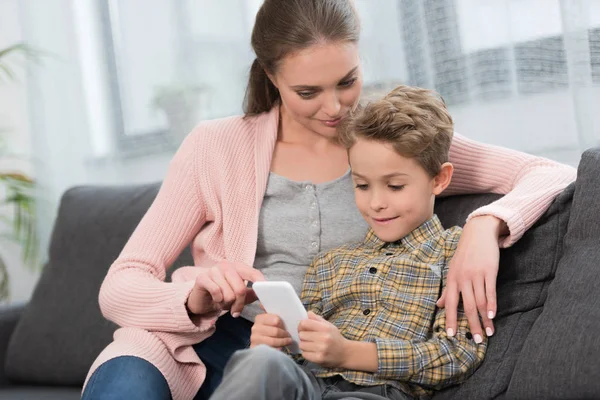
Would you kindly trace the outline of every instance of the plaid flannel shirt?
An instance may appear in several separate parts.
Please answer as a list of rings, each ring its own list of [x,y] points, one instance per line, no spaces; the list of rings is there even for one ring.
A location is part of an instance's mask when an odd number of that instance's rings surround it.
[[[319,377],[341,376],[348,381],[365,386],[389,384],[419,399],[429,397],[435,389],[462,382],[472,374],[484,358],[487,342],[477,345],[469,332],[467,320],[462,310],[458,310],[458,329],[454,337],[447,337],[445,330],[445,310],[437,308],[435,304],[445,284],[448,264],[456,249],[462,229],[456,226],[445,231],[436,215],[396,243],[385,243],[370,230],[363,242],[334,249],[318,256],[307,271],[301,297],[306,308],[322,316],[337,327],[345,338],[357,341],[375,342],[378,355],[378,372],[372,373],[320,367],[312,371]]]

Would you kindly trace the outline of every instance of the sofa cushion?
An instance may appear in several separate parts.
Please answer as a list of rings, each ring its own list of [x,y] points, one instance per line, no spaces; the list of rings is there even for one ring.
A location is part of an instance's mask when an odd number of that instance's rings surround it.
[[[524,345],[507,394],[508,398],[527,399],[599,398],[600,393],[600,338],[597,334],[600,317],[600,292],[598,284],[600,275],[600,148],[584,152],[579,167],[570,220],[564,242],[564,253],[558,265],[556,276],[549,289],[548,297],[541,314],[531,331]]]
[[[494,399],[506,392],[511,379],[512,373],[522,347],[532,326],[540,314],[540,307],[544,304],[548,286],[554,276],[558,260],[562,252],[561,247],[562,237],[566,231],[574,187],[572,184],[560,195],[535,225],[511,248],[501,250],[497,289],[498,312],[494,322],[496,332],[489,340],[486,358],[480,367],[471,378],[461,385],[449,388],[436,394],[433,399]],[[499,197],[491,195],[469,195],[438,199],[436,206],[436,211],[445,227],[463,223],[470,211]]]
[[[11,381],[51,385],[82,385],[90,366],[99,353],[111,340],[116,326],[102,317],[98,304],[99,289],[110,265],[116,259],[130,235],[156,195],[158,184],[137,187],[79,187],[67,191],[62,198],[49,249],[49,261],[44,269],[30,301],[14,331],[7,350],[6,373]],[[175,266],[192,265],[190,252],[186,250],[176,262]]]
[[[77,400],[81,398],[81,389],[78,387],[55,387],[33,386],[13,386],[15,387],[1,388],[0,391],[0,400]]]

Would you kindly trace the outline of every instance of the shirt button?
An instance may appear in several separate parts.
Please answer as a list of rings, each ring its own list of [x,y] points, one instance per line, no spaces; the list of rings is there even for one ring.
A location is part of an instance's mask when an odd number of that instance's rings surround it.
[[[318,245],[319,244],[315,241],[314,241],[311,243],[312,247],[315,247],[315,249]]]
[[[312,189],[312,185],[308,184],[305,186],[305,190],[308,191],[310,191]]]
[[[374,274],[377,272],[377,268],[373,267],[372,266],[369,270],[369,273]]]
[[[369,310],[371,309],[365,309],[363,312],[363,313],[365,316],[369,315],[371,311]]]
[[[318,225],[318,221],[314,221],[312,224],[312,226],[316,228],[317,226],[318,228],[319,223]]]

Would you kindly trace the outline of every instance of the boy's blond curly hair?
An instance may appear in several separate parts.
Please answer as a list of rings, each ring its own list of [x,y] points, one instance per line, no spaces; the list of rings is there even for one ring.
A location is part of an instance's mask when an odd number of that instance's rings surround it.
[[[448,156],[454,128],[453,121],[446,107],[444,100],[434,91],[421,88],[401,85],[379,100],[370,103],[363,107],[359,107],[345,122],[340,133],[340,141],[349,150],[360,138],[391,144],[397,153],[405,157],[414,158],[427,172],[432,177],[439,173],[442,164],[448,161]]]

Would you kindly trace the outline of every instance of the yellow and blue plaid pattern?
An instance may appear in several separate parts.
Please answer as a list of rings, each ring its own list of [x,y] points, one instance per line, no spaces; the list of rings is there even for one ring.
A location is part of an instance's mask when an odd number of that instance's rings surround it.
[[[301,297],[306,308],[322,316],[337,327],[346,339],[376,343],[379,366],[377,373],[321,368],[312,371],[319,377],[343,376],[348,381],[365,386],[388,384],[418,398],[430,397],[432,390],[461,382],[472,374],[484,358],[487,342],[477,345],[468,333],[468,323],[463,312],[459,309],[457,335],[448,338],[445,331],[445,311],[437,308],[435,304],[444,286],[448,264],[455,251],[462,231],[459,226],[444,230],[436,215],[398,242],[385,243],[370,230],[363,242],[334,249],[317,257],[307,271]]]

